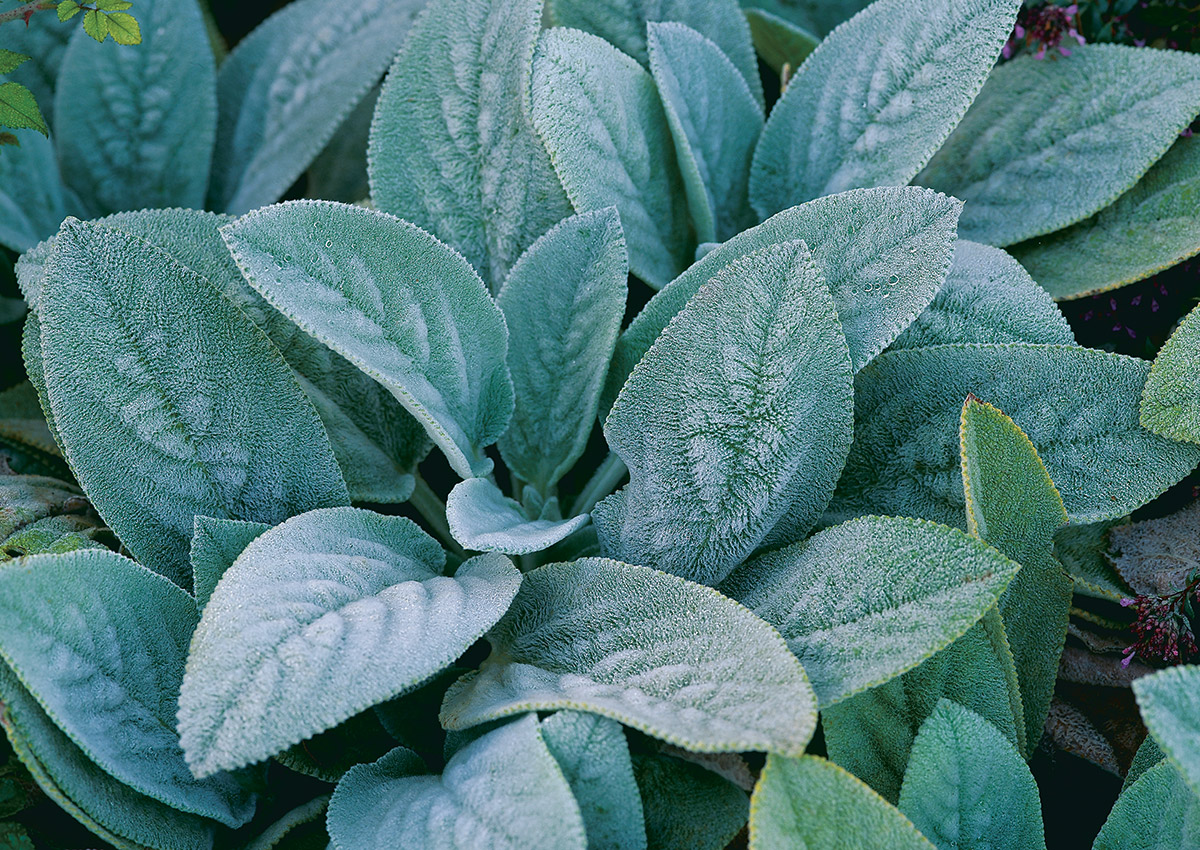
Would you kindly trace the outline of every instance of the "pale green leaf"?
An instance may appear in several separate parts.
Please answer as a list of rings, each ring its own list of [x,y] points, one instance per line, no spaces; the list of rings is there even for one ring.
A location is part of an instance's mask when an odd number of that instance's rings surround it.
[[[1054,533],[1068,522],[1062,499],[1031,441],[1011,419],[994,406],[969,397],[962,410],[960,425],[961,465],[966,503],[967,524],[970,532],[1021,565],[1020,571],[1001,597],[999,607],[1015,662],[1022,699],[1027,742],[1040,740],[1054,690],[1066,637],[1074,583],[1052,553]]]
[[[139,24],[133,16],[124,12],[115,12],[107,15],[108,31],[116,43],[123,45],[136,45],[141,43],[142,36]],[[129,8],[130,4],[126,3],[121,8]]]
[[[1162,762],[1166,757],[1156,742],[1152,734],[1147,734],[1142,743],[1138,748],[1126,773],[1122,787],[1122,792],[1131,785],[1150,768]]]
[[[20,141],[20,146],[6,148],[0,156],[0,245],[17,252],[29,250],[56,231],[62,219],[71,213],[80,212],[68,190],[63,187],[53,142],[34,130],[17,130],[15,134]]]
[[[802,240],[769,246],[734,261],[709,281],[673,320],[630,376],[604,423],[608,444],[630,470],[630,483],[620,492],[592,509],[603,552],[612,557],[661,569],[706,584],[716,584],[766,540],[790,542],[807,532],[819,517],[835,487],[852,439],[852,378],[851,361],[831,295]]]
[[[1165,761],[1146,771],[1140,778],[1120,794],[1093,846],[1093,850],[1188,850],[1200,845],[1200,802],[1173,765]]]
[[[531,59],[540,28],[542,0],[444,0],[428,5],[389,72],[376,109],[368,155],[372,199],[380,209],[416,223],[461,252],[496,292],[519,256],[547,230],[572,211],[546,151],[533,130],[528,117]]]
[[[1193,790],[1200,794],[1200,667],[1190,665],[1171,668],[1141,677],[1132,684],[1142,717],[1154,739],[1168,759],[1180,772]]]
[[[1179,138],[1164,156],[1130,189],[1099,213],[1068,228],[1011,246],[1010,251],[1057,301],[1099,293],[1146,278],[1200,252],[1200,143],[1200,138]]]
[[[958,530],[921,520],[866,517],[823,531],[804,542],[758,556],[737,570],[720,588],[778,629],[811,678],[822,709],[904,673],[966,633],[996,601],[1019,569],[1017,564]]]
[[[548,499],[556,484],[581,456],[594,425],[601,391],[625,309],[628,264],[619,216],[613,207],[568,218],[544,235],[518,260],[496,300],[504,313],[510,336],[508,363],[514,384],[515,406],[511,425],[499,441],[499,449],[510,471]]]
[[[1046,850],[1038,785],[1017,750],[992,724],[957,703],[943,699],[922,725],[914,742],[897,807],[941,850]]]
[[[831,762],[814,756],[787,758],[771,754],[752,795],[749,846],[752,850],[873,850],[928,850],[933,846],[904,815],[855,777]]]
[[[1062,229],[1102,210],[1130,188],[1162,156],[1200,110],[1200,58],[1178,51],[1099,44],[1072,47],[1071,55],[1048,62],[1024,55],[996,68],[963,121],[914,182],[940,189],[967,202],[958,230],[963,238],[1001,246]]]
[[[95,41],[84,32],[75,32],[63,58],[56,91],[54,124],[62,175],[93,215],[150,207],[203,207],[217,122],[216,69],[197,0],[157,0],[137,6],[144,39],[134,50]],[[87,11],[84,22],[97,15],[105,30],[101,38],[109,34],[109,15]]]
[[[60,21],[68,20],[81,11],[80,5],[74,0],[61,0],[57,7],[57,15]]]
[[[7,49],[0,48],[0,74],[8,75],[32,57],[28,55]]]
[[[799,203],[852,188],[907,185],[941,146],[979,92],[1016,20],[1018,0],[931,0],[918,4],[903,0],[879,0],[826,37],[800,67],[773,108],[754,155],[750,179],[750,200],[763,218]]]
[[[349,4],[336,0],[304,0],[286,5],[241,41],[221,66],[217,81],[219,107],[212,179],[208,192],[209,208],[242,213],[277,200],[305,170],[354,108],[375,84],[399,48],[423,3],[419,0],[363,0]]]
[[[645,812],[645,831],[652,850],[724,850],[747,823],[749,803],[746,793],[726,779],[700,765],[667,756],[639,755],[634,757],[633,765]]]
[[[26,766],[43,792],[68,814],[102,839],[123,850],[143,850],[146,846],[162,850],[205,850],[212,846],[214,822],[193,814],[187,814],[134,790],[116,779],[96,764],[56,725],[5,664],[0,663],[0,697],[5,705],[1,722],[16,754]],[[6,846],[0,834],[0,846]]]
[[[274,346],[250,320],[206,281],[151,244],[113,229],[69,220],[55,239],[54,253],[47,264],[39,309],[46,384],[56,424],[73,471],[102,517],[140,560],[188,586],[188,552],[196,514],[273,523],[308,509],[346,503],[349,498],[319,419]]]
[[[1146,382],[1141,401],[1141,422],[1144,427],[1173,440],[1200,443],[1200,307],[1196,307],[1184,318],[1155,358],[1151,372]]]
[[[85,12],[83,23],[83,30],[85,34],[101,44],[109,34],[107,16],[95,9]]]
[[[729,239],[758,222],[747,198],[751,155],[765,121],[762,108],[752,95],[743,78],[716,44],[682,23],[650,23],[648,35],[650,66],[670,129],[697,240],[707,242]]]
[[[951,266],[955,225],[961,206],[951,198],[915,188],[857,190],[810,202],[784,212],[712,249],[649,301],[618,340],[602,400],[602,410],[609,409],[629,374],[668,324],[705,283],[735,261],[756,250],[796,239],[804,240],[833,295],[855,370],[860,369],[896,338],[931,303]]]
[[[51,719],[97,765],[130,788],[182,811],[209,817],[236,828],[249,820],[254,808],[252,799],[232,776],[223,773],[198,782],[188,771],[174,728],[178,688],[184,672],[186,644],[198,617],[192,598],[168,580],[115,553],[89,550],[71,553],[28,557],[0,567],[0,654]]]
[[[221,229],[245,277],[275,308],[386,387],[421,422],[461,478],[487,473],[493,464],[481,452],[505,431],[513,408],[513,389],[505,362],[508,340],[504,319],[480,279],[463,257],[416,226],[379,212],[332,202],[294,201],[258,210]]]
[[[919,729],[942,697],[952,700],[976,712],[1001,730],[1023,753],[1026,748],[1023,714],[1014,665],[999,614],[993,609],[964,636],[910,672],[822,711],[822,725],[830,758],[865,781],[890,801],[897,799],[913,741]]]
[[[684,189],[667,120],[651,75],[626,55],[598,37],[575,30],[558,28],[543,31],[534,54],[531,117],[575,210],[585,213],[616,205],[628,244],[630,269],[654,288],[662,287],[682,270],[693,246]]]
[[[893,349],[912,348],[951,343],[998,343],[1018,342],[1075,345],[1074,335],[1066,319],[1050,297],[1013,258],[1000,249],[960,239],[955,245],[953,264],[945,283],[931,304],[892,344]]]
[[[624,731],[618,722],[598,716],[562,710],[541,723],[541,732],[545,743],[563,773],[580,808],[587,834],[587,843],[590,850],[647,850],[647,840],[642,811],[643,806]]]
[[[703,753],[754,750],[799,754],[814,731],[816,700],[802,668],[775,631],[740,605],[710,589],[664,573],[604,559],[594,558],[546,566],[528,573],[508,613],[487,636],[493,652],[478,671],[465,676],[448,691],[440,716],[444,727],[458,730],[520,712],[569,708],[601,714],[685,748]]]
[[[760,8],[747,8],[745,12],[755,49],[761,59],[777,73],[781,73],[785,64],[794,72],[821,41],[816,35],[784,18]]]
[[[190,551],[193,585],[193,594],[198,612],[202,613],[220,579],[241,553],[251,542],[271,527],[267,524],[209,517],[197,515],[194,521],[194,530]]]
[[[1109,529],[1127,520],[1121,519],[1091,524],[1072,524],[1059,529],[1054,536],[1054,553],[1074,582],[1076,594],[1118,602],[1135,594],[1113,567],[1107,556]]]
[[[132,7],[132,3],[127,0],[95,0],[94,4],[97,9],[108,12],[123,11]]]
[[[588,523],[588,514],[565,519],[546,518],[544,510],[540,517],[530,517],[518,502],[507,498],[491,480],[479,478],[461,481],[451,491],[447,499],[446,514],[451,534],[467,550],[492,551],[521,555],[544,550],[564,539]]]
[[[637,60],[644,66],[649,67],[647,25],[654,22],[675,22],[684,24],[714,42],[729,58],[744,78],[759,105],[763,102],[762,87],[748,27],[735,0],[706,0],[700,3],[693,0],[548,0],[549,19],[557,26],[574,27],[596,34]]]
[[[948,345],[888,352],[856,376],[854,442],[826,521],[836,521],[868,513],[917,516],[961,527],[966,520],[959,457],[958,418],[969,393],[1007,412],[1028,436],[1062,496],[1071,520],[1084,523],[1122,516],[1148,502],[1188,474],[1200,460],[1200,447],[1175,443],[1152,434],[1139,425],[1137,401],[1150,366],[1143,360],[1089,349],[1047,345],[1010,344],[1006,345]]]
[[[217,583],[193,638],[178,706],[181,744],[192,771],[200,776],[256,762],[420,684],[456,659],[504,613],[520,582],[519,574],[505,557],[489,554],[464,562],[452,577],[444,575],[445,553],[411,521],[348,507],[308,512],[267,531],[246,547]]]
[[[335,791],[329,807],[328,824],[335,850],[584,850],[588,845],[580,810],[563,775],[544,742],[535,716],[525,716],[472,741],[449,760],[442,776],[426,775],[415,754],[400,748],[374,764],[358,766],[346,774]]]

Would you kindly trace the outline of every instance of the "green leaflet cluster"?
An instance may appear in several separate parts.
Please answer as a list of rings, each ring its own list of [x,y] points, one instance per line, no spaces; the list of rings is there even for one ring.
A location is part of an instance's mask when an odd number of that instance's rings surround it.
[[[1049,723],[1075,592],[1119,600],[1125,581],[1094,557],[1107,530],[1184,478],[1200,463],[1200,312],[1186,318],[1154,364],[1078,346],[1055,300],[1123,284],[1197,251],[1192,142],[1176,136],[1200,113],[1200,66],[1192,57],[1148,49],[1084,47],[1059,62],[993,64],[1016,16],[1016,0],[838,3],[631,0],[460,0],[361,4],[334,14],[328,0],[298,0],[268,20],[214,70],[192,0],[153,0],[140,55],[71,44],[61,63],[55,140],[0,158],[0,238],[19,250],[27,383],[0,395],[0,664],[0,720],[23,775],[89,831],[122,850],[206,848],[721,850],[745,829],[750,848],[1045,848],[1038,790],[1027,763]],[[1143,677],[1134,688],[1153,738],[1095,847],[1184,847],[1195,840],[1200,735],[1194,667]],[[141,104],[163,86],[173,103],[120,145],[105,143],[84,98]],[[277,200],[303,171],[338,195],[339,152],[358,146],[371,198]],[[186,59],[208,72],[157,78],[102,63]],[[754,51],[773,67],[799,68],[768,112]],[[1080,261],[1081,245],[1134,240],[1119,264]],[[113,91],[71,94],[101,78]]]

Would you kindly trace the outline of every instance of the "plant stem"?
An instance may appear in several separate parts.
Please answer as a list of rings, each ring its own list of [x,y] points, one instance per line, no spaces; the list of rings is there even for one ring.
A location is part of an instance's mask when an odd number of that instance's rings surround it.
[[[409,500],[412,505],[449,550],[460,557],[465,551],[451,535],[446,516],[446,507],[443,501],[419,474],[415,476],[415,488]]]
[[[6,23],[13,20],[23,19],[28,23],[28,17],[38,11],[55,9],[58,3],[51,0],[32,0],[13,9],[0,13],[0,24]]]
[[[621,458],[611,451],[594,473],[576,499],[571,508],[570,515],[575,516],[589,512],[602,499],[611,493],[627,473],[627,469]]]

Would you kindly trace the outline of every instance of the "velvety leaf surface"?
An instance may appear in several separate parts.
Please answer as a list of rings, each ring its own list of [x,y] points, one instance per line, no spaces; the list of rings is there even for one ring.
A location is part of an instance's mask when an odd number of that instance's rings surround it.
[[[219,106],[212,183],[208,190],[209,207],[237,214],[277,201],[311,163],[360,100],[378,80],[398,50],[423,3],[419,0],[369,0],[348,5],[337,0],[302,0],[278,11],[240,42],[221,66],[216,80]]]
[[[547,5],[550,18],[555,25],[576,28],[598,35],[648,67],[648,24],[654,22],[676,22],[684,24],[714,42],[740,72],[760,106],[763,98],[755,54],[747,25],[735,0],[709,0],[701,4],[688,0],[549,0]]]
[[[0,245],[17,252],[26,251],[55,232],[64,217],[81,212],[69,191],[62,185],[54,143],[34,130],[19,129],[12,132],[20,142],[20,146],[5,146],[0,161]]]
[[[1151,372],[1146,382],[1141,401],[1141,422],[1143,426],[1167,438],[1200,444],[1200,308],[1195,308],[1184,318],[1155,358]]]
[[[41,338],[49,400],[73,471],[102,517],[140,560],[186,586],[194,515],[202,515],[273,523],[308,509],[346,503],[349,498],[321,423],[279,353],[249,319],[205,280],[150,244],[116,230],[70,220],[58,234],[40,302]]]
[[[1200,667],[1190,665],[1171,668],[1140,678],[1132,684],[1144,722],[1168,759],[1181,773],[1193,790],[1200,789]]]
[[[673,317],[680,312],[701,287],[730,264],[755,251],[799,238],[804,241],[833,296],[855,369],[860,369],[896,338],[929,305],[947,276],[953,251],[955,227],[960,206],[953,199],[917,188],[858,190],[812,201],[781,213],[705,253],[698,261],[650,300],[618,340],[602,401],[602,410],[610,408],[624,382]]]
[[[448,690],[440,719],[447,729],[461,729],[515,713],[569,708],[601,714],[690,750],[708,752],[756,750],[799,754],[815,727],[815,697],[801,667],[776,632],[744,608],[708,588],[650,569],[597,558],[546,566],[528,573],[508,613],[487,636],[493,652],[478,672],[468,674]]]
[[[537,0],[448,0],[428,4],[391,68],[378,103],[370,137],[369,168],[372,197],[379,208],[423,227],[461,252],[496,291],[521,253],[571,210],[547,153],[534,133],[527,114],[532,55],[539,31],[542,3]]]
[[[1057,301],[1103,292],[1142,279],[1177,264],[1200,251],[1200,140],[1191,137],[1177,139],[1164,156],[1130,189],[1097,214],[1071,227],[1012,246],[1011,253]]]
[[[825,38],[798,70],[775,106],[756,150],[750,178],[750,196],[755,209],[763,218],[799,203],[849,189],[907,184],[944,142],[980,90],[1014,24],[1019,3],[1014,0],[934,0],[916,5],[905,0],[879,0]]]
[[[42,790],[70,815],[98,836],[121,849],[151,847],[161,850],[205,850],[212,846],[214,822],[198,816],[187,814],[135,791],[111,776],[95,763],[54,723],[6,664],[0,664],[0,697],[4,704],[4,714],[0,720],[17,755],[26,765]]]
[[[991,850],[1045,850],[1039,790],[1033,776],[1014,746],[993,726],[974,712],[943,698],[923,725],[915,739],[897,807],[941,850],[984,848]]]
[[[1136,752],[1124,779],[1122,787],[1122,792],[1131,785],[1150,768],[1162,762],[1166,757],[1151,735],[1146,736]]]
[[[647,850],[646,830],[642,814],[643,807],[624,731],[619,723],[599,716],[570,711],[559,711],[541,723],[541,731],[544,742],[563,773],[580,808],[587,834],[587,846],[592,850]]]
[[[645,827],[650,847],[656,850],[723,850],[745,825],[748,817],[748,801],[746,793],[727,780],[702,766],[666,756],[637,755],[633,764],[645,811]]]
[[[426,775],[416,755],[400,747],[376,763],[353,768],[339,784],[329,805],[328,824],[335,850],[581,850],[588,846],[580,810],[562,773],[543,740],[536,717],[527,715],[487,734],[464,747],[450,759],[441,777]]]
[[[961,463],[969,531],[1022,566],[1000,599],[999,608],[1014,658],[1022,699],[1027,742],[1039,741],[1053,694],[1067,632],[1074,583],[1052,554],[1054,532],[1068,521],[1063,501],[1030,440],[1008,416],[994,406],[969,398],[963,408],[960,423]]]
[[[1102,554],[1123,588],[1130,588],[1138,594],[1167,596],[1177,592],[1188,584],[1192,573],[1200,564],[1200,540],[1195,533],[1200,517],[1200,503],[1193,503],[1173,513],[1112,527],[1102,543]],[[1123,597],[1134,596],[1133,592],[1122,592]]]
[[[1069,525],[1058,530],[1054,537],[1054,554],[1074,581],[1076,594],[1118,602],[1135,595],[1107,557],[1109,531],[1124,520],[1116,520],[1091,524]]]
[[[660,95],[676,151],[696,237],[702,242],[726,240],[759,222],[748,204],[749,163],[764,122],[763,110],[732,63],[714,42],[682,23],[650,23],[648,34],[649,65]]]
[[[877,359],[855,379],[855,440],[827,518],[828,522],[868,513],[914,515],[961,527],[965,518],[959,455],[958,418],[969,393],[1003,410],[1026,433],[1059,490],[1071,520],[1084,523],[1122,516],[1146,503],[1188,474],[1200,460],[1200,448],[1174,443],[1150,433],[1139,425],[1137,402],[1150,365],[1139,359],[1082,348],[1016,344],[1008,345],[950,345],[891,352]]]
[[[0,567],[0,654],[54,723],[99,767],[130,788],[179,810],[209,817],[235,827],[247,822],[253,812],[253,799],[226,773],[199,782],[188,772],[174,727],[176,696],[183,673],[187,642],[198,617],[192,598],[166,579],[115,553],[92,550],[65,554],[34,556]]]
[[[78,26],[62,60],[55,101],[56,144],[63,176],[92,215],[150,207],[204,207],[217,120],[216,70],[197,0],[156,0],[136,7],[143,41],[135,46],[120,45],[111,40],[99,44]]]
[[[481,452],[505,431],[513,406],[513,389],[505,362],[508,336],[503,317],[476,273],[460,255],[415,226],[383,213],[331,202],[299,201],[263,208],[221,229],[245,277],[275,308],[386,387],[419,420],[462,478],[489,472],[492,464]]]
[[[709,585],[720,581],[776,529],[778,538],[787,543],[809,530],[829,500],[851,441],[852,367],[832,298],[803,241],[768,246],[731,263],[702,288],[673,320],[631,375],[604,423],[608,444],[630,470],[630,483],[616,496],[599,503],[592,512],[604,554],[664,570]]]
[[[520,575],[505,557],[490,554],[464,562],[452,577],[444,575],[445,553],[412,521],[351,508],[341,508],[304,513],[262,534],[241,553],[216,586],[193,637],[179,703],[179,729],[188,764],[197,776],[256,762],[416,686],[451,663],[502,615],[520,584]]]
[[[509,469],[544,497],[550,497],[557,482],[582,455],[595,421],[600,394],[625,309],[628,264],[620,219],[615,207],[568,218],[537,240],[514,266],[497,299],[510,333],[508,364],[514,384],[515,404],[512,422],[497,446]]]
[[[1005,343],[1016,342],[1075,345],[1074,335],[1066,319],[1050,297],[1011,256],[999,249],[960,239],[955,245],[953,264],[944,284],[930,305],[890,346],[894,349],[956,343]]]
[[[809,540],[761,555],[740,567],[720,588],[778,629],[811,678],[822,709],[906,672],[962,635],[991,607],[1017,573],[1018,565],[958,530],[920,520],[866,517],[817,533]]]
[[[786,63],[793,69],[797,68],[818,45],[821,40],[810,31],[764,9],[747,8],[745,12],[755,49],[761,59],[778,74]]]
[[[993,609],[961,638],[908,673],[833,706],[821,714],[829,757],[866,782],[889,800],[897,800],[913,740],[920,727],[943,697],[964,705],[1000,729],[1005,736],[1023,751],[1026,747],[1022,708],[1014,664],[999,614]]]
[[[531,519],[517,502],[504,496],[498,487],[489,480],[480,478],[462,481],[452,489],[447,499],[446,516],[452,536],[468,550],[501,552],[520,555],[545,550],[587,524],[588,518],[586,514],[563,520],[540,518]]]
[[[1149,769],[1120,795],[1095,841],[1092,850],[1182,850],[1200,843],[1200,803],[1172,764],[1165,762]]]
[[[652,76],[632,59],[598,37],[572,29],[559,28],[543,31],[534,54],[531,117],[575,210],[582,213],[617,206],[628,245],[630,269],[654,288],[661,288],[681,271],[692,249],[685,192],[676,159],[672,137]]]
[[[1069,226],[1102,210],[1137,182],[1200,111],[1200,58],[1182,52],[1100,44],[1073,47],[1071,55],[1047,63],[1026,55],[997,67],[957,129],[914,182],[947,192],[967,203],[958,231],[963,238],[1003,246]]]
[[[202,613],[220,579],[241,553],[250,543],[271,527],[269,524],[199,516],[195,516],[190,555],[193,584],[193,593],[198,611]]]
[[[885,847],[895,850],[926,850],[933,846],[904,815],[858,779],[833,763],[814,756],[787,758],[772,754],[768,758],[751,799],[750,850],[790,850],[799,846],[809,850],[872,850]]]

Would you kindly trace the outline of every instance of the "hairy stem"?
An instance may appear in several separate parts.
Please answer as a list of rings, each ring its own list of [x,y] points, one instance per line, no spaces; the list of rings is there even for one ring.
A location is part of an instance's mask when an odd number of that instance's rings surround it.
[[[465,552],[451,534],[446,517],[446,507],[443,501],[419,474],[415,476],[415,488],[409,500],[411,504],[428,524],[433,532],[454,555],[462,556]]]
[[[611,493],[627,473],[627,469],[621,458],[611,451],[597,469],[578,496],[571,508],[570,515],[575,516],[588,512],[602,499]]]

